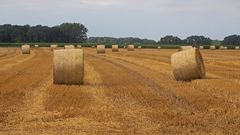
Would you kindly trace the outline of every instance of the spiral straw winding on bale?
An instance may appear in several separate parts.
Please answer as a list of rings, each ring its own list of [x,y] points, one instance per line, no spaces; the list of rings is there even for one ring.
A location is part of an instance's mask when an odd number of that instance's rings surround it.
[[[173,74],[176,80],[187,81],[189,81],[195,79],[200,79],[205,78],[205,68],[202,56],[198,48],[193,48],[191,49],[190,49],[179,52],[176,53],[171,56],[171,63],[173,70]]]
[[[22,54],[30,54],[30,45],[23,45],[21,46]]]
[[[75,49],[75,46],[73,45],[65,45],[64,48],[67,49]]]
[[[54,50],[53,69],[53,83],[56,84],[70,84],[68,85],[75,84],[83,84],[84,72],[84,54],[82,49],[67,49],[63,50]]]
[[[212,45],[211,47],[210,45],[210,50],[215,50],[216,48],[216,47]]]
[[[179,51],[187,50],[188,49],[192,49],[194,47],[190,46],[180,46],[179,49]]]
[[[98,54],[103,53],[105,53],[105,45],[97,45],[97,52]]]
[[[128,47],[127,45],[128,51],[134,51],[134,45],[128,45]]]
[[[238,50],[240,49],[240,47],[238,46],[236,46],[235,49]]]
[[[119,45],[112,45],[112,52],[118,52],[119,51],[118,46]]]
[[[52,50],[57,49],[58,45],[50,45],[51,51],[54,51]]]

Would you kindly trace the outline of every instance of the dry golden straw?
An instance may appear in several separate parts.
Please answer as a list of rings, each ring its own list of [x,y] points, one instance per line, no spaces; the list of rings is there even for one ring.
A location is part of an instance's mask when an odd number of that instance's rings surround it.
[[[21,46],[22,54],[30,54],[30,45],[23,45]]]
[[[119,45],[112,45],[112,52],[118,52],[119,51],[118,46]]]
[[[159,49],[161,49],[161,46],[156,47]]]
[[[171,63],[173,70],[173,74],[176,80],[189,81],[194,79],[198,79],[205,78],[205,68],[202,56],[199,50],[200,49],[194,48],[190,49],[189,49],[179,52],[176,53],[171,56]]]
[[[141,49],[143,47],[139,46],[138,45],[138,49]]]
[[[235,49],[238,50],[240,49],[240,47],[238,46],[236,46]]]
[[[180,46],[179,49],[179,51],[187,50],[188,49],[192,49],[194,47],[190,46]]]
[[[82,49],[66,49],[64,50],[54,50],[53,69],[53,83],[56,84],[83,84],[84,72],[84,54]]]
[[[216,48],[216,47],[212,45],[211,47],[210,45],[210,50],[215,50]]]
[[[52,50],[57,49],[58,45],[50,45],[51,51],[54,51]]]
[[[128,51],[134,51],[134,45],[128,45],[127,47]]]
[[[77,45],[77,48],[82,48],[82,45]]]
[[[98,54],[103,53],[105,53],[105,45],[97,45],[97,52]]]
[[[204,49],[204,46],[200,46],[200,49]]]
[[[65,45],[64,48],[67,49],[75,49],[75,46],[73,45]]]
[[[34,45],[35,48],[38,48],[40,46],[38,45]]]
[[[227,48],[228,47],[220,46],[219,49],[222,50],[226,50]]]

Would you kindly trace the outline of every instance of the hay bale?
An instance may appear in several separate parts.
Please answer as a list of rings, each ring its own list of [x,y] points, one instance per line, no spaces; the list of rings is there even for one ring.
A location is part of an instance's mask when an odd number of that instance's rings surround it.
[[[201,46],[198,48],[203,49],[204,49],[204,46]]]
[[[75,46],[73,45],[66,45],[65,44],[64,49],[75,49]]]
[[[161,46],[156,47],[159,49],[161,49]]]
[[[134,45],[128,45],[127,47],[128,51],[134,51]]]
[[[38,45],[34,45],[35,48],[38,48],[40,46]]]
[[[50,45],[51,51],[54,51],[52,50],[57,49],[58,45]]]
[[[238,50],[240,49],[240,47],[239,46],[235,46],[235,49]]]
[[[224,50],[227,50],[229,48],[226,46],[225,45]]]
[[[219,49],[221,50],[225,50],[225,47],[224,46],[220,46]]]
[[[119,51],[118,46],[119,45],[112,45],[112,52],[118,52]]]
[[[77,48],[82,48],[82,45],[77,45]]]
[[[64,50],[54,50],[53,67],[53,83],[56,84],[83,84],[84,72],[84,54],[82,49],[66,49]]]
[[[210,45],[210,50],[215,50],[216,48],[213,44],[211,47]]]
[[[179,51],[187,50],[188,49],[192,49],[194,47],[190,46],[180,46],[179,49]]]
[[[203,59],[199,50],[200,49],[194,48],[190,49],[189,49],[179,52],[176,53],[171,56],[171,63],[173,70],[173,74],[176,80],[189,81],[194,79],[198,79],[205,78],[205,68],[204,64]]]
[[[123,46],[123,48],[126,48],[126,46]]]
[[[138,46],[138,49],[141,49],[142,47],[143,46]]]
[[[95,48],[95,46],[90,46],[93,48]]]
[[[97,45],[97,52],[98,54],[103,53],[105,53],[105,45]]]
[[[25,45],[27,44],[21,46],[22,54],[30,54],[30,45]]]

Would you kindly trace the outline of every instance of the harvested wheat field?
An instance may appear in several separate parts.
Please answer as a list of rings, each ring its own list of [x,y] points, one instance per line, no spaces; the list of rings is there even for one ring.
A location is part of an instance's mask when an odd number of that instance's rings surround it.
[[[187,82],[176,81],[173,77],[171,63],[171,55],[179,50],[169,50],[163,49],[159,50],[143,49],[130,52],[125,49],[119,49],[119,52],[112,53],[112,49],[106,49],[106,53],[102,55],[98,55],[95,48],[83,48],[84,52],[84,85],[53,85],[53,52],[46,48],[31,49],[31,54],[24,56],[19,48],[0,48],[0,134],[54,134],[58,135],[75,134],[166,134],[240,134],[240,51],[236,50],[201,50],[205,65],[206,73],[206,78]]]

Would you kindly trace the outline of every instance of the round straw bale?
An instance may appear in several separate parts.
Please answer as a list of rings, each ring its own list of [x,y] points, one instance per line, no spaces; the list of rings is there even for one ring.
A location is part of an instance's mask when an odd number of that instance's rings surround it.
[[[187,50],[188,49],[192,49],[194,47],[190,46],[180,46],[179,49],[179,51]]]
[[[52,50],[57,49],[58,45],[50,45],[51,51],[54,51]]]
[[[123,48],[126,48],[126,46],[123,46]]]
[[[219,49],[221,50],[225,50],[225,47],[224,46],[220,46]]]
[[[21,46],[22,54],[30,54],[30,45],[23,45]]]
[[[118,46],[119,45],[112,45],[112,52],[118,52],[119,51]]]
[[[64,48],[67,49],[75,49],[75,46],[73,45],[65,45]]]
[[[82,45],[77,45],[77,48],[82,48]]]
[[[159,49],[161,49],[161,46],[156,47]]]
[[[235,46],[235,49],[238,50],[240,49],[240,47],[239,46]]]
[[[211,47],[210,45],[210,50],[215,50],[216,48],[213,44]]]
[[[198,48],[203,49],[204,49],[204,46],[201,46]]]
[[[97,45],[97,51],[98,55],[100,53],[105,53],[105,45]]]
[[[141,49],[143,47],[139,46],[138,45],[138,49]]]
[[[38,45],[34,45],[35,48],[38,48],[40,46]]]
[[[134,51],[134,45],[128,45],[128,47],[127,45],[128,51]]]
[[[83,84],[84,70],[84,54],[82,49],[66,49],[64,50],[54,50],[53,69],[53,83],[56,84]]]
[[[171,56],[171,63],[173,70],[173,74],[176,80],[189,81],[194,79],[198,79],[205,78],[205,68],[204,64],[203,59],[199,50],[200,49],[194,48],[190,49],[189,49],[179,52],[176,53]]]

